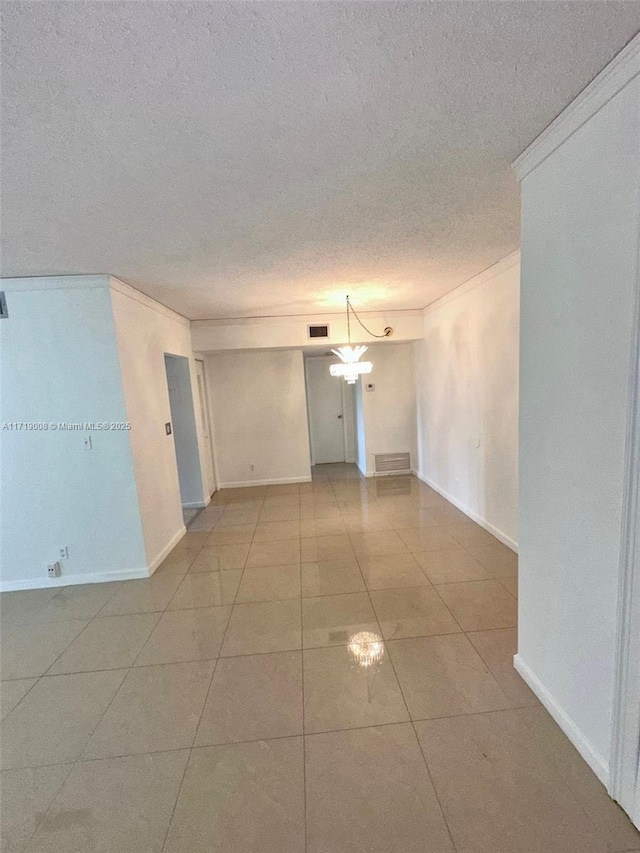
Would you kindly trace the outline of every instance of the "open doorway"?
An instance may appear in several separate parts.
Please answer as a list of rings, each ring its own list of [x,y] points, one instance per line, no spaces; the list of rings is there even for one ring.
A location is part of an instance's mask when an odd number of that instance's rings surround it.
[[[191,384],[189,359],[187,357],[164,354],[171,415],[171,425],[175,450],[181,501],[185,523],[191,520],[191,516],[203,505],[203,487],[197,436],[195,408]]]
[[[214,462],[208,398],[204,361],[195,359],[195,371],[198,395],[198,411],[201,429],[204,440],[204,459],[207,493],[210,497],[217,489],[217,480]]]
[[[310,451],[312,465],[342,462],[354,462],[356,458],[355,405],[354,386],[348,384],[341,379],[330,375],[329,366],[337,360],[333,355],[305,356],[305,376],[309,429]]]

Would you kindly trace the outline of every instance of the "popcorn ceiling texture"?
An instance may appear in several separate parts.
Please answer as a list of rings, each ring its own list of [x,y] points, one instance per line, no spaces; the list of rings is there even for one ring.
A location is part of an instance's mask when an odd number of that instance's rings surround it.
[[[71,2],[3,3],[2,157],[3,275],[112,273],[190,318],[203,318],[341,311],[346,291],[361,309],[418,309],[511,252],[519,243],[518,189],[509,164],[640,28],[639,2],[543,2],[281,2]]]

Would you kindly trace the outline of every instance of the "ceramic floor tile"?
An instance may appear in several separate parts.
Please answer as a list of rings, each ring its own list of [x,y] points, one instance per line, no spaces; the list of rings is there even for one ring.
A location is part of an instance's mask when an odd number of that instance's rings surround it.
[[[304,853],[305,841],[304,823],[303,758],[302,738],[286,738],[267,741],[200,748],[192,752],[165,845],[164,853],[278,853]]]
[[[419,528],[399,529],[398,534],[410,551],[414,553],[447,549],[454,549],[460,547],[460,543],[452,537],[450,533],[442,527],[428,527],[426,528]]]
[[[232,544],[203,547],[189,568],[190,573],[240,569],[244,567],[250,547],[248,544]]]
[[[432,508],[429,512],[432,517],[440,524],[446,528],[453,525],[469,523],[469,517],[464,513],[450,504],[445,505]]]
[[[432,584],[451,583],[486,579],[490,578],[489,572],[479,563],[462,547],[452,549],[414,553],[415,558]]]
[[[386,853],[397,850],[406,853],[453,853],[453,847],[412,726],[408,724],[398,724],[306,736],[307,823],[307,850],[311,853],[328,853],[333,850],[354,853]]]
[[[235,598],[242,574],[242,570],[227,570],[218,572],[189,573],[185,576],[168,606],[167,610],[180,610],[219,606],[233,603]]]
[[[301,648],[301,620],[299,600],[277,601],[240,604],[234,605],[221,652],[221,656],[247,655],[268,652],[292,650]]]
[[[264,739],[302,734],[302,656],[300,651],[292,651],[222,659],[218,662],[196,738],[195,746]]]
[[[154,572],[154,576],[159,576],[163,574],[169,574],[184,575],[188,570],[199,552],[200,548],[192,548],[171,552]]]
[[[294,505],[285,505],[264,507],[260,513],[259,517],[259,521],[263,523],[270,522],[291,521],[300,519],[300,507],[297,503]]]
[[[4,719],[19,703],[22,699],[35,684],[37,680],[35,677],[28,679],[24,679],[0,682],[0,700],[1,718]]]
[[[411,528],[426,528],[438,526],[439,522],[429,510],[424,510],[416,509],[414,510],[394,511],[387,514],[390,520],[396,530]]]
[[[496,578],[517,577],[518,559],[517,555],[510,549],[501,543],[496,542],[496,544],[490,545],[471,545],[467,546],[467,550],[471,553],[478,562],[486,568],[491,576]]]
[[[3,771],[0,778],[1,799],[0,804],[0,849],[5,853],[22,853],[26,845],[46,813],[52,801],[72,768],[71,764]]]
[[[305,720],[305,731],[308,733],[369,726],[395,722],[405,722],[408,718],[406,707],[393,669],[384,648],[381,663],[367,668],[359,665],[345,645],[307,650],[303,653]]]
[[[463,523],[447,525],[447,530],[452,535],[455,540],[465,547],[472,546],[492,546],[499,544],[495,537],[479,525],[469,520]]]
[[[246,564],[247,568],[253,568],[261,566],[269,566],[291,564],[300,564],[300,539],[291,539],[289,540],[280,540],[273,542],[254,542],[251,546]]]
[[[123,583],[121,587],[100,612],[99,616],[121,615],[133,613],[158,612],[164,610],[181,582],[181,575],[166,574],[154,575],[147,579],[131,580]]]
[[[408,553],[365,558],[360,557],[359,562],[366,585],[369,590],[405,587],[432,586],[412,555]]]
[[[54,596],[60,593],[63,588],[44,588],[46,589],[24,590],[4,593],[0,594],[0,629],[4,638],[15,629],[22,627],[40,611]]]
[[[79,763],[73,768],[46,815],[42,819],[29,846],[29,853],[109,853],[132,851],[136,853],[160,853],[189,755],[188,750],[122,757]]]
[[[301,539],[301,556],[302,562],[311,562],[337,560],[353,559],[355,556],[349,536],[345,534],[340,534],[336,535],[312,537]]]
[[[49,675],[77,672],[124,668],[131,666],[151,633],[159,617],[157,613],[146,613],[96,618],[90,622],[83,632],[75,639],[49,670]]]
[[[260,514],[260,509],[255,509],[239,510],[228,508],[217,522],[215,529],[220,530],[229,527],[235,527],[247,524],[257,524]]]
[[[312,598],[305,598],[302,603],[303,647],[308,648],[347,644],[353,635],[363,631],[379,632],[378,623],[368,593],[362,592]]]
[[[355,559],[303,563],[301,576],[302,580],[302,596],[308,597],[365,591],[366,588],[359,567]]]
[[[66,622],[31,622],[10,634],[2,643],[2,653],[0,657],[0,674],[3,679],[16,679],[43,675],[86,626],[88,622],[83,619]]]
[[[416,723],[416,729],[457,850],[462,853],[600,853],[604,850],[619,850],[638,845],[638,834],[614,803],[608,799],[602,786],[592,787],[594,777],[543,708],[529,708]]]
[[[396,531],[388,531],[380,533],[372,533],[350,534],[352,545],[358,557],[372,557],[405,553],[408,549]]]
[[[134,668],[129,671],[120,689],[94,733],[82,758],[101,758],[138,753],[190,748],[195,735],[216,661],[193,662]]]
[[[303,518],[300,522],[300,535],[304,538],[311,538],[336,535],[345,535],[346,529],[344,521],[339,516],[335,518]]]
[[[205,543],[211,532],[204,530],[206,531],[188,531],[176,545],[172,553],[178,552],[184,550],[200,549]]]
[[[34,616],[35,621],[49,622],[58,621],[85,620],[93,618],[114,595],[121,587],[121,583],[101,583],[97,584],[76,585],[65,588]]]
[[[266,601],[299,598],[301,594],[300,575],[300,564],[291,564],[280,566],[249,568],[244,571],[236,599],[236,603]]]
[[[517,601],[518,595],[518,580],[517,575],[513,577],[503,577],[499,578],[500,583],[504,586],[507,591],[515,597]]]
[[[2,750],[1,759],[3,769],[19,767],[29,767],[73,761],[78,758],[127,673],[122,670],[107,671],[45,677],[40,680],[2,723]]]
[[[231,606],[220,606],[170,611],[164,613],[135,661],[135,666],[183,662],[212,659],[218,655],[231,611]]]
[[[506,628],[467,633],[467,636],[503,690],[516,706],[538,705],[538,700],[514,668],[513,659],[517,649],[517,628]]]
[[[436,591],[430,587],[407,588],[371,591],[371,599],[385,639],[393,639],[460,632],[460,627]]]
[[[413,720],[461,714],[467,714],[507,708],[512,704],[472,645],[464,634],[443,635],[390,641],[387,646]]]
[[[442,585],[438,587],[438,592],[465,631],[474,631],[495,628],[514,627],[517,622],[517,604],[515,600],[496,579]]]
[[[300,524],[299,520],[294,520],[290,521],[262,522],[257,525],[253,541],[256,542],[264,542],[279,541],[289,539],[295,539],[300,537]]]
[[[206,541],[206,546],[211,546],[233,544],[244,544],[251,543],[255,532],[256,524],[243,524],[245,525],[228,526],[221,528],[214,528]]]

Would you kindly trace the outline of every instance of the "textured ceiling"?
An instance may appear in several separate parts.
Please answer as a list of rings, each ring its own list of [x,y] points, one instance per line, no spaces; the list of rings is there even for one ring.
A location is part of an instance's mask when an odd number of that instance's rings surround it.
[[[112,273],[191,318],[289,314],[341,309],[345,291],[363,309],[420,308],[512,251],[518,244],[518,189],[508,164],[640,29],[639,2],[137,2],[119,2],[3,2],[2,153],[2,275]]]

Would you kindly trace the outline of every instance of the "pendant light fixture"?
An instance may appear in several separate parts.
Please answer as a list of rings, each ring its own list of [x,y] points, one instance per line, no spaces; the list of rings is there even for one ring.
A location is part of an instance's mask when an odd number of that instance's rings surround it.
[[[386,327],[382,335],[377,335],[366,328],[351,305],[348,295],[346,301],[348,340],[348,345],[336,348],[331,351],[341,359],[341,363],[330,365],[330,372],[332,376],[342,376],[348,384],[354,384],[360,375],[371,373],[373,365],[370,361],[360,361],[361,356],[369,349],[364,345],[351,346],[350,315],[353,314],[357,321],[367,333],[373,337],[382,338],[391,336],[394,330],[390,327]]]

